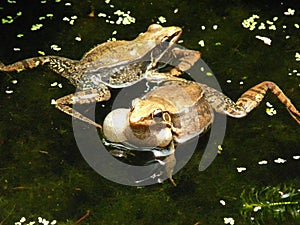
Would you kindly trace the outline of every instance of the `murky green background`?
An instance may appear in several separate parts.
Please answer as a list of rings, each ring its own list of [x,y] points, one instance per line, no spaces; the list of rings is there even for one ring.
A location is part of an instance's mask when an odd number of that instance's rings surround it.
[[[222,152],[207,170],[200,173],[198,167],[204,149],[197,149],[189,163],[174,176],[177,187],[168,182],[140,188],[124,186],[108,181],[91,169],[80,154],[73,135],[71,117],[55,109],[50,101],[74,92],[75,88],[45,67],[19,73],[1,73],[0,80],[0,224],[13,224],[25,216],[26,222],[35,221],[38,225],[38,216],[50,221],[56,220],[58,224],[73,224],[90,209],[90,215],[81,224],[180,224],[185,225],[204,224],[215,225],[228,223],[235,224],[300,224],[299,206],[300,170],[299,164],[300,146],[300,128],[277,99],[269,93],[262,104],[244,119],[228,119],[227,129]],[[0,4],[0,61],[6,64],[29,57],[39,55],[38,51],[78,59],[96,44],[104,42],[112,37],[129,40],[144,32],[150,24],[158,22],[161,15],[166,19],[164,26],[175,25],[183,27],[182,46],[201,51],[204,60],[214,72],[225,94],[235,100],[250,87],[264,80],[272,80],[280,86],[296,106],[300,107],[300,65],[295,56],[300,50],[299,28],[300,20],[299,4],[286,1],[233,1],[227,0],[201,1],[112,1],[108,3],[101,1],[18,1],[10,3],[2,0]],[[136,19],[135,23],[124,25],[112,24],[108,21],[117,21],[119,17],[113,13],[118,10],[128,12]],[[255,14],[260,16],[253,31],[243,27],[241,22]],[[275,116],[266,115],[266,102],[270,102],[277,111]],[[273,40],[270,46],[255,38],[256,34]],[[39,30],[31,31],[33,24],[44,24]],[[50,86],[55,82],[62,83],[62,88]],[[264,30],[257,29],[262,21],[266,25]],[[60,47],[60,52],[50,48],[54,44]],[[278,158],[285,159],[285,163],[276,163]],[[94,9],[95,15],[94,19],[88,15]],[[98,17],[98,13],[105,13],[107,17]],[[197,43],[204,39],[204,48]],[[296,10],[294,15],[284,15],[293,13],[289,8]],[[269,163],[262,165],[258,163],[264,160]],[[241,172],[236,171],[241,167],[247,169]],[[80,36],[81,42],[74,39]]]

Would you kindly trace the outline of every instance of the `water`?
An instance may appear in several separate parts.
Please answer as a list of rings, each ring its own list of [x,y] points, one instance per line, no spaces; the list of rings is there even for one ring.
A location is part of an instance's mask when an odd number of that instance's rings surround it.
[[[74,88],[64,79],[45,68],[17,73],[2,73],[0,79],[0,224],[13,224],[25,216],[26,222],[37,221],[39,216],[50,221],[56,220],[58,224],[73,224],[90,209],[91,213],[81,224],[223,224],[227,223],[242,224],[299,224],[299,148],[299,127],[275,97],[269,94],[258,108],[242,119],[228,119],[226,134],[221,153],[208,169],[200,173],[198,167],[204,148],[197,149],[188,164],[174,176],[177,187],[168,182],[140,188],[119,185],[103,178],[90,168],[81,155],[73,136],[71,118],[57,110],[50,104],[52,100],[74,92]],[[10,3],[2,1],[0,5],[0,17],[3,23],[0,27],[0,61],[7,63],[38,55],[38,51],[78,59],[92,47],[113,37],[120,39],[133,39],[139,33],[145,31],[149,24],[165,19],[164,26],[175,25],[183,28],[182,43],[184,47],[201,51],[202,57],[215,74],[224,93],[235,100],[250,87],[264,80],[272,80],[280,86],[298,108],[300,104],[299,91],[299,62],[296,57],[299,47],[299,6],[287,1],[280,3],[268,1],[191,1],[184,3],[180,1],[142,1],[119,2],[89,1],[56,2],[52,1],[37,2],[21,1]],[[119,9],[135,18],[135,22],[128,25],[116,25],[108,21],[118,21],[118,16],[113,13]],[[242,25],[243,20],[250,18],[254,14],[259,16],[255,29],[251,31]],[[271,45],[264,44],[256,35],[271,38]],[[275,108],[278,113],[273,116],[267,115],[266,108]],[[33,24],[44,24],[39,30],[31,31]],[[96,10],[94,18],[88,16],[92,9]],[[98,17],[98,13],[105,13],[108,17]],[[258,29],[262,21],[266,29]],[[109,109],[100,107],[104,115]],[[204,39],[204,47],[197,43]],[[266,106],[269,101],[273,106]]]

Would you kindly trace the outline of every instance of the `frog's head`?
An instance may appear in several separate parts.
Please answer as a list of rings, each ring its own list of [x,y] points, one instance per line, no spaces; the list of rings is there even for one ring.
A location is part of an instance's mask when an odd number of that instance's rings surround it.
[[[161,102],[161,100],[157,99],[146,99],[144,100],[137,98],[133,100],[129,120],[130,125],[135,126],[150,126],[159,123],[163,123],[167,124],[171,123],[171,117],[169,113],[165,103]]]
[[[162,27],[161,25],[157,24],[153,24],[151,25],[150,25],[145,33],[140,34],[137,38],[138,41],[151,41],[155,42],[156,45],[164,42],[168,42],[169,44],[170,45],[175,44],[178,40],[182,32],[182,29],[179,27],[174,26],[166,27]]]

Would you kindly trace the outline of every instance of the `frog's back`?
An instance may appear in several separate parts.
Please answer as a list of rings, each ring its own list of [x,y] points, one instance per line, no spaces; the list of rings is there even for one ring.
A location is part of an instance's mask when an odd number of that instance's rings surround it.
[[[145,96],[148,98],[156,97],[157,98],[163,98],[164,101],[168,101],[171,104],[175,106],[175,111],[170,112],[170,113],[175,114],[179,114],[183,110],[187,108],[193,107],[203,96],[203,92],[200,85],[197,83],[184,80],[182,81],[168,81],[163,84],[164,85],[155,89],[147,95]]]
[[[85,54],[83,58],[79,61],[82,66],[87,68],[87,72],[92,72],[100,70],[103,68],[115,68],[121,66],[126,66],[137,62],[150,61],[150,56],[143,59],[152,49],[156,47],[156,43],[150,40],[141,42],[132,40],[134,41],[113,41],[104,43],[97,46]]]
[[[172,105],[175,107],[169,107],[167,111],[171,114],[173,126],[176,127],[174,137],[177,143],[182,143],[196,136],[205,132],[210,126],[213,121],[214,116],[213,111],[210,105],[206,99],[205,99],[203,91],[201,87],[197,82],[185,81],[180,82],[176,81],[168,81],[162,86],[154,90],[147,95],[147,98],[161,98],[170,105]]]
[[[111,51],[115,48],[119,46],[125,45],[128,41],[120,40],[116,40],[118,41],[113,41],[102,43],[91,49],[91,50],[84,54],[84,55],[80,61],[82,64],[92,62],[100,59]]]

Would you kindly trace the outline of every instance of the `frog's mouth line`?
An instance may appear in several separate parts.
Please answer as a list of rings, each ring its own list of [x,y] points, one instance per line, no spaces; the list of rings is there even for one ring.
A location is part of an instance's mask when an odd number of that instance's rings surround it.
[[[176,42],[179,38],[181,35],[182,31],[178,31],[176,32],[170,36],[169,36],[168,40],[172,43]]]
[[[170,46],[175,43],[176,43],[179,38],[181,35],[182,31],[176,31],[178,32],[174,32],[172,35],[167,37],[165,41],[164,39],[163,42],[169,42],[169,46]]]

